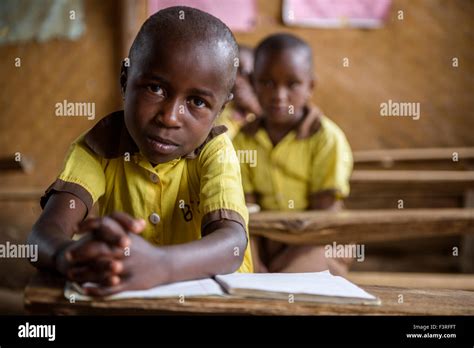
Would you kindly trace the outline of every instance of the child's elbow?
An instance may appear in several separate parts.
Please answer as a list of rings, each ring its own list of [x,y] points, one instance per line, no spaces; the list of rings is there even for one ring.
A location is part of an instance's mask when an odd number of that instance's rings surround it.
[[[231,273],[236,272],[241,266],[244,260],[244,256],[246,252],[246,250],[249,246],[247,235],[245,230],[241,227],[239,233],[236,233],[235,247],[233,248],[232,252]]]

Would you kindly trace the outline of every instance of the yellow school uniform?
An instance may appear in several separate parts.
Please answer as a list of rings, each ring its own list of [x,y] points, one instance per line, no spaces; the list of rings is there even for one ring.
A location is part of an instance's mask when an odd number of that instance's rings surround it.
[[[229,103],[224,109],[218,117],[216,121],[216,125],[222,125],[226,126],[227,130],[227,134],[231,140],[232,140],[239,131],[242,125],[242,122],[238,121],[234,116],[233,118],[233,113],[236,112],[235,108],[232,103]]]
[[[148,223],[141,235],[149,242],[158,246],[185,243],[200,239],[201,233],[209,223],[224,219],[234,221],[242,225],[248,234],[248,213],[245,203],[238,161],[230,160],[235,154],[230,140],[225,133],[225,127],[214,127],[206,140],[199,148],[186,156],[153,167],[150,163],[139,151],[128,132],[124,122],[123,110],[105,117],[89,131],[80,137],[72,144],[59,177],[47,190],[41,201],[43,207],[51,194],[56,191],[69,192],[82,200],[90,211],[93,205],[98,202],[101,216],[117,211],[123,211],[136,218],[144,218]],[[244,252],[244,260],[238,272],[253,272],[249,246],[244,250],[234,250],[235,254]]]
[[[307,116],[274,147],[263,125],[264,119],[258,119],[244,127],[241,131],[233,140],[235,149],[240,158],[252,158],[246,151],[256,151],[256,160],[252,163],[241,162],[242,179],[245,194],[257,194],[258,202],[264,210],[303,210],[307,209],[311,195],[326,191],[332,191],[339,200],[349,195],[349,181],[353,163],[351,150],[345,135],[337,125],[325,116]]]
[[[246,113],[246,114],[242,111],[237,110],[235,103],[232,102],[227,104],[227,105],[222,112],[218,117],[216,121],[216,125],[222,125],[226,126],[227,130],[227,134],[231,140],[237,135],[240,130],[247,122],[251,122],[256,118],[255,114],[250,112]]]

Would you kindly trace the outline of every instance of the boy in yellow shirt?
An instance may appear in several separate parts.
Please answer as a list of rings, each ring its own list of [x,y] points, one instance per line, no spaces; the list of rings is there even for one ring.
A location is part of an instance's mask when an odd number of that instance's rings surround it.
[[[129,54],[130,66],[122,65],[121,82],[125,108],[106,117],[72,144],[59,177],[48,189],[41,201],[44,210],[30,233],[29,242],[40,246],[37,266],[56,270],[72,281],[96,285],[84,287],[85,294],[103,296],[126,290],[145,289],[161,284],[233,272],[252,272],[252,264],[248,239],[248,215],[243,194],[239,164],[221,154],[235,155],[230,139],[224,133],[225,127],[212,127],[216,117],[231,98],[236,72],[234,61],[238,54],[238,47],[230,30],[218,19],[204,12],[188,7],[171,7],[158,12],[145,22],[133,43]],[[98,201],[100,217],[84,220]],[[87,235],[76,241],[70,239],[77,233]]]
[[[247,202],[257,203],[265,210],[298,210],[337,209],[342,206],[342,199],[349,194],[349,179],[352,168],[352,160],[351,149],[341,129],[333,122],[319,112],[317,108],[308,105],[315,83],[311,48],[304,41],[290,34],[275,34],[262,41],[256,49],[253,81],[258,98],[263,110],[263,117],[245,126],[233,140],[235,148],[238,152],[254,151],[257,160],[252,163],[241,163],[243,183]],[[323,247],[305,246],[290,246],[260,238],[252,238],[252,249],[256,271],[265,272],[296,272],[317,271],[329,269],[334,273],[345,273],[345,261],[326,259]]]

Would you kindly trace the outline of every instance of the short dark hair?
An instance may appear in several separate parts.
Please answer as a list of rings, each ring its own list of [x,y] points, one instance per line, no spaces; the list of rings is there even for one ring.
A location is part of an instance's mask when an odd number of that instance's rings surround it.
[[[204,43],[213,45],[219,43],[228,46],[228,61],[233,67],[229,82],[229,92],[233,86],[237,69],[234,59],[238,58],[238,45],[234,36],[230,29],[219,19],[205,12],[194,8],[183,6],[175,6],[163,9],[150,16],[141,27],[131,46],[129,53],[129,58],[132,63],[142,52],[148,45],[150,40],[157,41],[167,41],[171,40],[180,41],[188,41],[194,44]]]
[[[257,46],[255,50],[255,65],[257,62],[264,54],[271,53],[277,53],[281,52],[285,50],[300,50],[306,55],[310,70],[312,71],[313,67],[313,59],[312,50],[308,43],[296,36],[288,33],[278,33],[269,36],[262,40]]]

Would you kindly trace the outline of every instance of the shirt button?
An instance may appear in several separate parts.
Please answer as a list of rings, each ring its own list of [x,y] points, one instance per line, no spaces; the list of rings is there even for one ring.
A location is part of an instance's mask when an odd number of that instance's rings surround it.
[[[160,216],[156,213],[152,213],[149,217],[150,222],[155,225],[159,223],[160,221]]]
[[[153,183],[157,183],[159,182],[159,178],[155,173],[151,173],[150,176],[150,178]]]

